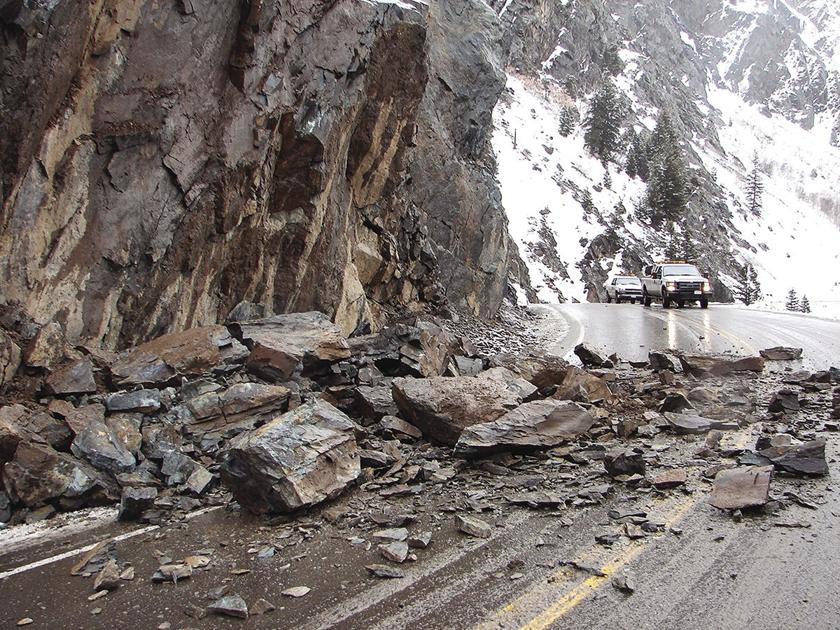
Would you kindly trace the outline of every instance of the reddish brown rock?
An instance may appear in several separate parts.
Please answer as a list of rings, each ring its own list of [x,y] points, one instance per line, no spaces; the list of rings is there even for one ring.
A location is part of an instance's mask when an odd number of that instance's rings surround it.
[[[605,380],[573,366],[569,366],[564,377],[553,397],[559,400],[570,400],[584,402],[610,402],[615,398]]]
[[[670,469],[661,472],[654,476],[651,483],[656,489],[672,489],[685,484],[687,480],[687,472],[683,469]]]
[[[63,330],[59,324],[52,322],[41,328],[27,345],[24,355],[24,362],[30,367],[50,370],[70,359],[76,359],[80,356],[68,343]]]
[[[21,363],[22,355],[20,348],[9,335],[0,329],[0,386],[7,384],[13,379]]]
[[[241,383],[217,392],[206,393],[187,401],[186,406],[192,417],[189,427],[190,432],[230,431],[235,429],[252,428],[262,422],[275,418],[287,409],[291,392],[286,387],[253,383]]]
[[[281,315],[251,322],[231,324],[231,328],[250,350],[246,364],[249,370],[266,378],[280,381],[289,379],[299,366],[305,370],[316,371],[327,365],[351,357],[350,348],[340,329],[321,313],[310,312]]]
[[[123,385],[157,385],[164,384],[179,376],[195,376],[200,375],[224,363],[235,362],[243,359],[247,353],[240,343],[232,337],[224,326],[207,326],[165,335],[120,354],[111,367],[111,372],[116,383]]]
[[[734,372],[742,371],[763,372],[766,360],[761,356],[753,357],[736,357],[701,355],[680,355],[679,359],[685,372],[698,377],[711,376],[724,376]]]
[[[23,441],[26,437],[21,427],[21,422],[28,414],[28,410],[21,405],[13,405],[9,406],[0,407],[0,464],[10,461],[14,456],[16,450],[19,443]]]
[[[768,465],[761,467],[746,467],[722,470],[716,474],[712,492],[709,502],[718,509],[733,510],[763,506],[769,501],[769,488],[773,467]]]

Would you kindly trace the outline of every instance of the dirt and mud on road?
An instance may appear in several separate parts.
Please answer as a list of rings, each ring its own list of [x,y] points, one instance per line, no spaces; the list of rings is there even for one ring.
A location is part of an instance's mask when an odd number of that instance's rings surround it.
[[[840,371],[817,366],[795,347],[739,355],[647,350],[644,356],[621,357],[604,345],[573,344],[570,363],[554,354],[525,351],[489,354],[429,321],[421,321],[346,341],[318,315],[239,323],[134,349],[118,357],[92,359],[97,394],[44,396],[39,403],[2,407],[5,529],[0,531],[0,627],[133,628],[299,628],[802,627],[815,621],[830,628],[840,607],[832,566],[839,540],[834,523],[840,507],[831,483],[839,453],[833,436],[840,423]],[[30,368],[25,376],[58,382],[65,367],[44,375]],[[83,420],[77,410],[97,405],[105,417]],[[557,344],[560,349],[576,331],[572,321]],[[498,331],[483,347],[506,343]],[[86,492],[78,492],[79,474],[88,474]],[[539,322],[541,336],[553,320]]]

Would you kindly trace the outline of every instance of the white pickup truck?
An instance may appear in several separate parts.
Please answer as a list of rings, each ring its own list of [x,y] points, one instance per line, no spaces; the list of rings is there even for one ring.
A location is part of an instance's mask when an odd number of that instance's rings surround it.
[[[709,300],[712,295],[712,288],[709,280],[702,275],[695,265],[683,262],[664,262],[645,266],[642,279],[642,298],[645,306],[649,306],[653,300],[661,300],[664,309],[670,308],[673,303],[681,307],[688,303],[699,303],[700,307],[704,309],[708,308]]]

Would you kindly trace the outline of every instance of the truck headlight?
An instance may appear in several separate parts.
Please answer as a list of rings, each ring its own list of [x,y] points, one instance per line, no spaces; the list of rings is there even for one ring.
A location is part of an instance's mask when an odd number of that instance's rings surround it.
[[[711,285],[709,281],[704,281],[703,284],[703,291],[707,293],[711,293],[712,291]]]
[[[677,289],[677,286],[675,282],[667,282],[666,285],[666,289],[670,291],[673,291]]]

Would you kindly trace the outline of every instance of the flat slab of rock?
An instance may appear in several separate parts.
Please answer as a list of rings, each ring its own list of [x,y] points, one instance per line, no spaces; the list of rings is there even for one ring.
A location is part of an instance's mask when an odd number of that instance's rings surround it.
[[[797,475],[812,476],[822,476],[827,475],[829,471],[825,456],[826,440],[820,439],[798,444],[775,446],[759,451],[760,455],[770,460],[776,469]]]
[[[765,360],[762,356],[754,357],[733,357],[702,355],[680,355],[679,359],[685,372],[697,377],[716,376],[724,376],[734,372],[746,371],[763,372],[765,365]]]
[[[801,359],[803,352],[803,348],[785,347],[780,346],[762,350],[758,353],[767,360],[774,361],[788,361]]]
[[[491,362],[495,367],[503,367],[512,371],[541,389],[558,385],[565,379],[569,366],[568,362],[557,356],[540,354],[523,356],[506,353],[494,356]]]
[[[494,368],[475,377],[436,377],[424,379],[414,379],[398,378],[393,381],[393,398],[404,417],[412,424],[421,430],[427,438],[454,447],[464,428],[477,424],[494,421],[520,405],[524,398],[534,393],[536,389],[533,385],[504,368]]]
[[[329,364],[349,358],[351,353],[348,343],[338,327],[321,312],[308,312],[279,315],[254,321],[231,324],[231,328],[250,350],[246,363],[249,370],[268,379],[281,381],[288,380],[300,365],[305,370],[318,370]]]
[[[575,403],[550,399],[525,403],[494,421],[470,426],[464,429],[455,447],[456,456],[474,456],[506,450],[552,448],[587,432],[595,424],[595,419],[586,409]]]
[[[207,607],[208,612],[215,614],[232,617],[246,619],[248,616],[248,610],[247,605],[243,598],[237,594],[231,594],[220,598]]]
[[[202,394],[187,401],[186,406],[192,418],[188,428],[189,432],[227,432],[235,429],[252,428],[258,424],[278,416],[287,409],[291,392],[284,386],[253,383],[239,383],[222,390]]]
[[[217,325],[190,329],[182,332],[168,334],[121,353],[111,367],[111,373],[116,383],[122,385],[159,385],[164,384],[180,376],[198,376],[221,364],[242,361],[247,354],[247,350],[235,339],[224,326]]]
[[[701,434],[706,433],[712,429],[727,430],[733,430],[738,428],[737,422],[726,421],[707,418],[695,414],[677,413],[666,412],[664,416],[669,426],[678,434]]]
[[[255,513],[286,513],[314,505],[340,494],[346,486],[357,478],[361,470],[359,453],[354,434],[355,425],[344,413],[318,398],[269,422],[260,428],[242,434],[232,439],[224,457],[221,468],[222,479],[242,506]]]
[[[407,436],[416,439],[422,438],[422,432],[415,426],[395,416],[384,416],[380,422],[382,429]]]
[[[723,470],[716,475],[711,496],[709,502],[717,508],[727,510],[735,510],[763,506],[769,501],[769,487],[773,468],[769,466],[763,467],[746,467]]]
[[[109,395],[105,400],[106,409],[110,412],[127,412],[152,413],[160,409],[161,405],[161,395],[159,390],[153,389],[141,389],[130,392],[120,392]]]
[[[794,391],[785,389],[779,391],[774,394],[768,406],[769,412],[794,413],[801,409],[798,393]]]
[[[687,480],[687,472],[683,469],[669,469],[656,474],[651,481],[651,484],[656,488],[661,490],[668,489],[672,489],[684,485]]]

